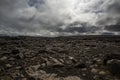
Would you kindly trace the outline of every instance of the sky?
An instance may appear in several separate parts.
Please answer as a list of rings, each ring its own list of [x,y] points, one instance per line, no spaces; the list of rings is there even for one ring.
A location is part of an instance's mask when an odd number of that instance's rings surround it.
[[[0,0],[0,34],[5,35],[18,35],[37,36],[46,36],[50,37],[59,36],[81,35],[120,35],[120,0]]]

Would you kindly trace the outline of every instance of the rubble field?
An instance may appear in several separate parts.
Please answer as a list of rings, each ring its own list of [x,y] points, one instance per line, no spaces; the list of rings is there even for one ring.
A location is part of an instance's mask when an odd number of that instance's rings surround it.
[[[18,37],[0,37],[0,80],[120,80],[120,36],[81,36],[61,37],[50,37],[52,38],[44,37],[36,37],[20,36]]]

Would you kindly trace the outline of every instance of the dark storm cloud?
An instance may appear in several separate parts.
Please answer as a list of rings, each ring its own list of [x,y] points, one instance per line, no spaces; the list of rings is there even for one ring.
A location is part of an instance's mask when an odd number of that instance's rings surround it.
[[[106,30],[113,31],[120,32],[120,25],[118,24],[114,25],[110,25],[105,27]]]
[[[67,25],[67,27],[63,29],[62,28],[58,29],[58,32],[68,32],[71,33],[69,32],[73,33],[75,32],[82,33],[88,33],[86,32],[94,33],[97,29],[98,31],[98,27],[93,26],[89,24],[85,23],[74,22],[73,24]]]
[[[120,1],[118,0],[0,0],[0,34],[23,35],[31,35],[50,36],[54,36],[74,34],[76,32],[79,34],[108,34],[113,34],[120,31],[118,24],[120,21]],[[106,30],[109,32],[104,32],[104,30]]]
[[[92,32],[90,33],[95,32],[96,28],[97,27],[69,27],[63,30],[62,29],[58,31],[61,32],[72,32],[70,33],[76,32],[81,33]]]
[[[115,35],[114,32],[103,32],[102,35]]]

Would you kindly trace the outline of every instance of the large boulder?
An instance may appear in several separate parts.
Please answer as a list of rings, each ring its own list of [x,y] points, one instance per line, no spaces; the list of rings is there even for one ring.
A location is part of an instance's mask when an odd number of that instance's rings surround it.
[[[115,75],[120,75],[120,60],[116,59],[110,59],[112,60],[108,60],[107,63],[107,67],[109,71]]]
[[[112,74],[116,75],[120,75],[120,54],[118,53],[114,53],[116,54],[109,54],[105,55],[104,59],[104,63],[107,68]]]
[[[120,54],[118,53],[114,53],[112,54],[106,54],[104,57],[104,64],[106,65],[108,60],[115,59],[116,59],[120,60]]]

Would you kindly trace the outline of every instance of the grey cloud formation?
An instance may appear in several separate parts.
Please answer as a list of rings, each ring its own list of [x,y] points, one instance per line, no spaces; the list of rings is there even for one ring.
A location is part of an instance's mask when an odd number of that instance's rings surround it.
[[[71,35],[81,35],[86,34],[84,35],[91,34],[97,35],[100,34],[119,35],[119,31],[120,31],[119,27],[120,17],[120,1],[118,0],[0,0],[0,34],[19,35],[31,35],[48,36],[52,36]]]
[[[98,20],[98,24],[104,26],[104,29],[109,31],[118,32],[119,35],[120,29],[120,9],[119,11],[120,7],[120,1],[118,0],[106,0],[106,2],[105,2],[103,7],[104,9],[104,14],[100,16],[102,17]]]

